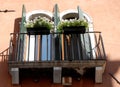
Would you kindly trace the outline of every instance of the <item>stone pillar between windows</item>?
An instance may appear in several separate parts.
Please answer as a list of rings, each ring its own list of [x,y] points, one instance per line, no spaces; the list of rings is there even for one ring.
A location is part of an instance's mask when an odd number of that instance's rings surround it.
[[[11,68],[10,73],[11,71],[12,80],[12,84],[19,84],[19,68]]]

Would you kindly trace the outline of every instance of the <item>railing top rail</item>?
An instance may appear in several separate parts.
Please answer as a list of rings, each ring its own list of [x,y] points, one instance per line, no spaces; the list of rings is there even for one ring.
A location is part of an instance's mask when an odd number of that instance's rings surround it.
[[[50,34],[64,34],[64,32],[50,32]],[[84,32],[87,33],[102,33],[99,31],[90,31],[88,32]],[[27,33],[10,33],[10,35],[17,34],[29,34]]]

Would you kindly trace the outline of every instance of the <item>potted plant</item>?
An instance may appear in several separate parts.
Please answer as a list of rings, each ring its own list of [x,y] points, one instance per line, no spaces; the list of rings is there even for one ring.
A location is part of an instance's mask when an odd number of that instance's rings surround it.
[[[86,20],[75,19],[71,19],[69,20],[64,20],[60,21],[57,27],[57,28],[59,32],[63,32],[65,34],[74,34],[85,33],[86,29],[88,28],[88,24]]]
[[[48,19],[49,18],[39,16],[37,17],[36,17],[32,20],[25,22],[24,24],[27,30],[28,34],[49,34],[51,29],[53,29],[53,22]]]

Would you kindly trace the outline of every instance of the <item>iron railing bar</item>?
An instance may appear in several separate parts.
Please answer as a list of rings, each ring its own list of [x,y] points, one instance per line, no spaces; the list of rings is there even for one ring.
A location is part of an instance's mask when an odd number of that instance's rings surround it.
[[[90,59],[92,59],[93,58],[92,49],[91,41],[90,34],[88,34],[89,43],[90,53],[89,51],[90,55]]]
[[[13,43],[12,42],[13,40],[11,35],[10,39],[9,48],[9,55],[8,60],[11,61],[12,59],[12,57],[13,53],[12,55],[13,47]]]
[[[21,38],[20,39],[20,43],[19,54],[19,61],[21,61],[21,48],[22,50]]]
[[[42,35],[40,35],[40,61],[42,61]]]
[[[78,49],[78,56],[79,58],[77,59],[81,60],[81,56],[80,55],[81,53],[80,48],[81,50],[80,45],[80,38],[79,40],[80,35],[78,33],[77,37],[77,41]]]
[[[82,42],[83,38],[82,39],[83,35],[79,35],[80,37],[80,46],[81,50],[80,48],[81,54],[81,60],[83,60],[83,56],[84,56],[82,44],[83,40]]]
[[[99,51],[98,53],[99,49],[99,47],[98,49],[100,42],[100,36],[97,41],[97,37],[94,33],[95,37],[95,42],[96,44],[94,48],[92,48],[92,50],[95,49],[94,51],[96,54],[97,59],[99,56]],[[96,50],[97,48],[97,52]]]
[[[62,56],[61,49],[62,51],[61,41],[62,43],[60,36],[61,35],[58,35],[60,39],[59,40],[59,50],[60,60],[62,60]]]
[[[50,35],[50,40],[51,38],[50,45],[50,50],[51,48],[50,55],[50,61],[52,61],[52,50],[53,52],[52,45],[52,35]]]
[[[85,38],[84,34],[82,34],[83,38],[83,45],[82,43],[83,47],[84,58],[86,58],[86,49],[85,45],[86,47],[85,42]]]
[[[89,33],[86,34],[87,40],[85,46],[86,44],[86,51],[87,59],[91,59],[91,55],[90,52],[91,48],[91,44],[90,40]]]
[[[95,43],[95,47],[92,48],[92,50],[94,50],[96,58],[94,59],[97,59],[97,53],[96,46],[97,42],[96,39],[96,35],[94,34]]]
[[[30,54],[29,55],[30,51],[30,36],[29,34],[29,38],[28,49],[28,58],[27,58],[29,62],[29,58]]]
[[[95,40],[95,47],[91,49],[94,49],[94,51],[96,55],[96,60],[98,58],[98,54],[97,50],[98,52],[97,47],[98,43],[97,42],[97,38],[96,34],[94,34]]]
[[[37,48],[36,49],[37,45],[36,47],[37,43],[37,41],[36,43],[37,39],[36,35],[34,35],[35,40],[34,45],[35,43],[34,48],[34,62],[36,59],[36,54],[37,50],[36,52]]]
[[[45,34],[46,38],[46,40],[47,44],[46,42],[47,47],[46,49],[47,53],[46,51],[47,62],[48,60],[48,35],[46,36]]]
[[[65,34],[64,41],[65,39],[64,43],[65,47],[64,45],[65,49],[65,60],[68,59],[68,52],[67,47],[68,49],[67,42],[66,36]]]
[[[72,59],[75,60],[74,49],[73,38],[71,38],[71,47],[72,55]]]
[[[99,48],[100,44],[100,36],[99,34],[98,44],[97,48],[98,46],[98,58],[102,56],[101,53],[100,46]]]
[[[17,55],[16,59],[17,57],[17,61],[19,61],[19,57],[20,49],[21,45],[20,47],[21,43],[20,45],[20,36],[18,35],[17,47],[16,48],[17,52],[16,50],[17,54],[16,57]]]
[[[42,48],[43,44],[43,41],[42,43],[43,37],[41,34],[41,60],[42,62],[44,58],[43,57],[43,52],[42,54],[43,50],[43,46]]]
[[[55,53],[54,55],[55,51],[55,41],[54,34],[52,34],[52,60],[55,61]]]
[[[20,57],[21,61],[23,61],[24,56],[23,58],[24,50],[24,37],[25,39],[24,35],[26,34],[22,35],[23,40],[21,40],[22,47],[21,48],[21,59]]]
[[[106,57],[105,49],[103,43],[103,39],[100,33],[101,43],[103,51],[104,57],[105,59]]]
[[[13,35],[13,40],[15,37],[15,43],[13,43],[13,49],[15,52],[13,53],[16,53],[12,56],[14,56],[14,61],[16,57],[16,61],[18,57],[18,55],[17,57],[18,51],[18,46],[19,42],[18,44],[19,38],[18,34],[14,35],[16,36]]]
[[[50,34],[64,34],[64,32],[50,32]],[[87,33],[102,33],[99,31],[90,31],[88,32],[84,32]],[[25,33],[10,33],[10,35],[15,34],[25,34],[29,35],[31,34]]]
[[[80,47],[79,41],[77,38],[76,45],[78,46],[74,47],[73,44],[74,46],[73,41],[75,40],[71,39],[71,43],[70,48],[69,48],[68,43],[65,36],[64,41],[66,42],[64,43],[65,47],[64,52],[65,50],[65,55],[67,56],[65,56],[68,61],[68,57],[69,59],[71,56],[73,61],[74,59],[73,55],[74,57],[74,52],[73,52],[75,47],[75,49],[77,48],[76,53],[78,50],[78,55],[77,53],[79,60],[80,58],[80,53],[79,55],[80,51],[79,47],[80,48],[82,49],[83,53],[87,51],[85,51],[86,49],[86,47],[84,34],[80,34],[80,36],[84,36],[80,38],[81,40],[80,40],[81,45],[84,44],[84,48],[81,48],[83,46]],[[98,32],[96,31],[94,32],[85,32],[88,33],[94,33],[95,36],[95,47],[92,48],[92,51],[93,49],[96,55],[96,57],[102,56],[102,53],[105,58],[105,52],[103,44],[104,43],[100,40],[102,40],[101,33],[102,32]],[[24,37],[24,35],[26,34],[29,36],[29,42],[30,40],[30,35],[27,33],[12,33],[10,34],[13,35],[15,34],[19,36],[15,37],[16,41],[15,44],[16,42],[16,47],[15,47],[17,54],[14,54],[18,57],[17,58],[18,61],[22,59],[20,58],[23,58],[23,53],[24,53],[23,49],[24,45],[23,42],[25,41],[20,39],[20,35],[21,35]],[[51,45],[54,46],[54,39],[55,41],[54,34],[62,34],[64,33],[54,32],[56,33],[51,33],[49,34],[53,34],[52,43]],[[48,39],[49,39],[47,35],[47,44],[46,42],[47,48],[46,47],[47,51],[46,53],[47,57],[47,61],[49,60],[48,57],[49,56],[48,53],[48,43],[49,45]],[[59,36],[59,55],[61,60],[61,51],[60,47],[61,49],[60,42],[61,44],[60,38]],[[99,39],[95,34],[98,33],[100,34]],[[53,49],[54,52],[51,53],[54,54],[55,52],[54,50],[54,47],[49,49]],[[92,57],[92,53],[90,53],[90,57]],[[72,50],[68,53],[69,50],[67,49],[70,49]],[[81,38],[83,38],[83,42],[81,41],[82,39]],[[29,51],[29,48],[28,46],[28,50]],[[53,60],[56,58],[52,57],[53,58],[54,58]],[[40,47],[41,49],[43,48],[41,47]],[[97,46],[97,51],[96,49]],[[85,56],[81,56],[84,57],[85,57]],[[22,34],[24,34],[23,36]],[[101,46],[102,44],[102,48]],[[42,50],[40,51],[42,52]],[[29,56],[29,53],[29,52],[28,53]],[[40,54],[42,55],[42,53]],[[84,54],[86,55],[86,53]],[[42,35],[41,36],[42,38]],[[90,40],[90,37],[89,38]],[[35,44],[36,46],[36,43]],[[28,57],[30,56],[27,57],[30,58]]]

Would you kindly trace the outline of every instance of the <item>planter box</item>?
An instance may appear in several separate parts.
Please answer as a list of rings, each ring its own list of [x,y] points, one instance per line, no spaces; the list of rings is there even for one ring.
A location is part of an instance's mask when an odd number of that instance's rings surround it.
[[[74,27],[63,27],[63,33],[66,34],[84,34],[86,31],[85,26],[76,26]]]
[[[37,28],[27,28],[27,33],[31,35],[46,35],[50,34],[50,30],[45,27],[41,27]]]

